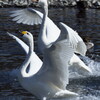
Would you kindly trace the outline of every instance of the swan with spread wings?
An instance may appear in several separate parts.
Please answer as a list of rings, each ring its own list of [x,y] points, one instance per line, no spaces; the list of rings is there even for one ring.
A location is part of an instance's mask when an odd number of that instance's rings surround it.
[[[47,47],[58,39],[61,33],[61,31],[54,23],[49,17],[48,19],[48,5],[47,0],[32,0],[33,2],[38,1],[39,5],[43,8],[43,14],[40,12],[34,9],[30,8],[20,10],[12,11],[11,17],[15,17],[13,19],[13,21],[17,21],[17,23],[21,23],[29,25],[40,24],[41,24],[40,35],[39,33],[38,42],[38,47],[40,52],[43,53],[45,48],[47,48]],[[85,55],[86,51],[87,51],[86,46],[83,41],[78,35],[77,32],[76,32],[70,28],[70,27],[66,25],[66,27],[68,31],[69,34],[68,35],[66,38],[69,39],[71,44],[73,44],[73,47],[75,47],[75,52],[81,54],[81,55]],[[83,70],[91,73],[92,72],[90,68],[87,66],[85,64],[76,54],[74,54],[71,59],[71,63],[70,61],[71,66],[77,66],[81,68]],[[75,33],[74,35],[72,34]],[[78,46],[76,45],[79,44]],[[74,59],[76,58],[77,60]],[[47,35],[44,35],[45,34]]]
[[[66,29],[66,25],[62,23],[60,23],[60,26],[62,30],[60,35],[59,39],[50,45],[49,46],[48,48],[45,48],[45,52],[43,56],[43,63],[41,63],[41,61],[37,55],[35,54],[34,50],[34,46],[33,37],[31,33],[27,31],[23,31],[22,33],[24,34],[23,37],[27,44],[27,45],[21,40],[15,36],[9,33],[8,33],[12,38],[16,39],[16,40],[24,49],[27,48],[26,51],[27,53],[25,61],[23,63],[18,71],[17,76],[18,74],[18,78],[22,86],[28,91],[36,96],[40,99],[47,98],[45,99],[58,98],[66,98],[79,96],[77,95],[79,94],[66,90],[66,86],[69,82],[69,73],[68,71],[69,61],[73,55],[74,54],[74,50],[73,46],[68,39],[66,39],[68,33]],[[31,62],[33,58],[35,63],[31,63]],[[40,65],[37,65],[37,63],[40,63]],[[30,67],[28,71],[27,70],[28,67]],[[22,46],[26,46],[24,47]],[[28,49],[28,53],[27,51]]]

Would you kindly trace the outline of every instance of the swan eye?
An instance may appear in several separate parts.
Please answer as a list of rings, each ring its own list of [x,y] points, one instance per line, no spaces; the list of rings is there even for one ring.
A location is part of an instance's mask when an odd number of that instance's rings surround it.
[[[26,34],[29,35],[29,33]]]

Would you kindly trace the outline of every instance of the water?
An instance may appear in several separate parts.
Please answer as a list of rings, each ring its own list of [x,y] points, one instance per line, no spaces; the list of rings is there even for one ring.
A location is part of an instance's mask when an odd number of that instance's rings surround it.
[[[100,98],[100,84],[99,86],[100,80],[100,34],[100,10],[94,9],[86,9],[84,12],[83,10],[79,11],[78,9],[74,8],[50,8],[49,11],[49,15],[52,20],[59,26],[59,24],[58,24],[60,21],[65,23],[71,27],[78,32],[81,37],[82,35],[82,38],[85,38],[92,41],[94,43],[94,47],[89,50],[86,57],[81,57],[82,60],[91,68],[93,72],[92,74],[84,73],[79,73],[75,70],[74,72],[70,72],[70,83],[67,87],[69,90],[77,93],[80,95],[78,99],[75,100],[99,100]],[[21,25],[14,23],[16,22],[12,22],[8,12],[12,10],[20,9],[22,8],[0,8],[0,100],[37,100],[37,98],[29,93],[21,87],[16,77],[16,68],[19,68],[20,64],[21,65],[25,58],[25,54],[24,52],[16,42],[6,34],[7,31],[12,33],[21,38],[19,31],[27,30],[28,31],[32,32],[35,38],[35,50],[37,53],[38,55],[37,47],[36,42],[37,44],[37,36],[39,32],[39,26],[30,26],[19,24]]]

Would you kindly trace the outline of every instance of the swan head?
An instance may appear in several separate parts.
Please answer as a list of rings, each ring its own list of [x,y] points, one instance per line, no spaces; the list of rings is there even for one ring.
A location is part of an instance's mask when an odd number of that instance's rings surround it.
[[[23,38],[24,40],[27,44],[32,43],[33,39],[33,37],[31,33],[27,31],[22,31],[21,33],[23,34]]]
[[[88,42],[86,43],[87,49],[88,49],[92,48],[94,45],[92,42]]]
[[[38,2],[38,3],[42,8],[43,6],[43,8],[48,6],[48,0],[30,0],[33,2]]]

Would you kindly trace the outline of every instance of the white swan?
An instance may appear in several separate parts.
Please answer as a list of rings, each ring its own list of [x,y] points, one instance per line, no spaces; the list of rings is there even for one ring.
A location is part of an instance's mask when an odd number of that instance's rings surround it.
[[[74,50],[70,43],[71,42],[67,39],[65,39],[66,37],[62,39],[58,40],[45,50],[44,56],[43,59],[43,65],[40,67],[39,65],[39,70],[36,72],[38,66],[35,64],[41,61],[40,60],[33,50],[34,50],[34,47],[33,38],[32,34],[26,31],[22,32],[24,34],[23,37],[24,39],[27,43],[29,47],[29,51],[27,55],[25,60],[21,66],[18,72],[18,78],[21,84],[26,90],[35,95],[40,99],[47,98],[45,99],[56,98],[66,98],[79,96],[77,95],[79,94],[66,90],[66,84],[68,84],[69,77],[68,74],[68,63],[70,59],[73,55],[74,54]],[[18,42],[21,44],[22,43],[21,47],[22,46],[25,45],[27,47],[22,40],[19,39],[15,36],[8,33],[10,36],[14,38]],[[35,56],[34,60],[38,59],[36,63],[31,63],[33,55]],[[61,27],[65,28],[64,24],[61,23]],[[65,34],[67,31],[66,32],[62,33],[64,32],[60,33],[65,36],[67,35]],[[30,69],[29,70],[28,72],[26,71],[29,65]],[[31,70],[32,68],[32,71],[30,71]],[[31,74],[29,73],[31,72]]]
[[[40,51],[41,52],[43,53],[45,48],[47,48],[50,44],[54,42],[59,38],[61,30],[47,17],[48,15],[48,7],[47,0],[31,0],[34,1],[39,1],[39,3],[42,7],[44,12],[43,13],[43,14],[40,12],[31,8],[24,9],[22,10],[13,11],[11,17],[15,17],[14,18],[13,20],[18,22],[16,23],[21,23],[31,25],[37,24],[41,24],[41,28],[38,40],[38,47]],[[78,36],[76,32],[70,28],[71,27],[66,26],[67,29],[69,34],[68,34],[67,38],[69,39],[71,44],[73,44],[73,47],[76,47],[75,49],[77,53],[81,53],[79,54],[85,55],[86,51],[87,50],[85,45],[82,39]],[[71,62],[71,63],[74,67],[74,65],[77,61],[77,65],[80,67],[84,70],[84,69],[89,72],[91,72],[91,69],[87,67],[84,63],[85,66],[84,67],[82,63],[81,67],[80,65],[78,65],[80,61],[83,63],[80,58],[76,55],[74,54],[75,56],[71,58],[72,60],[73,61],[74,61],[73,58],[77,57],[78,60],[74,62]],[[78,44],[81,44],[79,45],[78,46],[77,48],[77,45]],[[74,35],[71,33],[75,33]],[[76,42],[77,44],[75,45]],[[41,23],[42,21],[42,25]]]
[[[30,62],[30,71],[28,75],[30,76],[34,74],[33,73],[35,74],[36,73],[39,71],[43,63],[39,57],[37,56],[35,52],[33,52],[31,61]],[[20,39],[12,34],[8,32],[6,33],[11,37],[17,41],[15,42],[19,42],[18,43],[22,48],[25,52],[26,54],[27,55],[29,51],[29,46]],[[34,64],[35,68],[31,66],[33,66]]]

